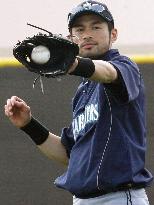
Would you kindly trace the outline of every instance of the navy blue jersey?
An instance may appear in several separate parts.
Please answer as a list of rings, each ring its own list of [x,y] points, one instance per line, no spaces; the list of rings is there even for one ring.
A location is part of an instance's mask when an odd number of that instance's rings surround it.
[[[120,55],[118,51],[114,49],[112,49],[105,54],[101,59],[110,62],[116,69],[118,73],[118,81],[114,83],[106,84],[96,82],[84,79],[80,85],[73,100],[72,109],[73,107],[73,120],[70,126],[62,130],[61,140],[67,151],[69,158],[69,163],[67,171],[61,176],[56,179],[55,184],[59,187],[67,190],[78,197],[99,192],[102,190],[107,190],[111,188],[115,188],[123,184],[129,183],[149,185],[153,178],[150,172],[145,167],[146,133],[145,108],[144,86],[142,78],[137,65],[128,58]]]

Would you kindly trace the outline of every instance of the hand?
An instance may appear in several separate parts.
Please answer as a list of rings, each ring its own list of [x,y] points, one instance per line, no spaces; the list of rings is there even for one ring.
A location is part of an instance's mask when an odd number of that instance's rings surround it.
[[[69,73],[73,72],[77,66],[78,65],[78,61],[77,58],[76,58],[73,64],[70,68],[68,72]]]
[[[6,105],[4,106],[5,108],[5,114],[10,120],[13,124],[14,125],[19,128],[23,127],[30,122],[32,115],[31,117],[31,112],[30,108],[23,100],[16,96],[12,96],[9,100],[8,98]]]

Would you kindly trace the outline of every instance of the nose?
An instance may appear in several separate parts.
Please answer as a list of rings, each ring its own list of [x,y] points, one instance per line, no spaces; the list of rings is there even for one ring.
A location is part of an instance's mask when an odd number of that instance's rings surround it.
[[[83,40],[92,39],[93,37],[92,36],[92,32],[91,31],[87,29],[87,30],[84,31],[82,37]]]

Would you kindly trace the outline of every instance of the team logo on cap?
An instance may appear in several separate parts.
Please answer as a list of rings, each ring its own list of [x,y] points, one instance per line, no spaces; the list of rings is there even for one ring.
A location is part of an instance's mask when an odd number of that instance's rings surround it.
[[[102,12],[106,9],[101,5],[90,2],[86,2],[81,6],[86,10],[97,10],[97,12]]]
[[[84,7],[82,8],[89,10],[87,9],[91,9],[92,3],[86,2],[82,5]]]

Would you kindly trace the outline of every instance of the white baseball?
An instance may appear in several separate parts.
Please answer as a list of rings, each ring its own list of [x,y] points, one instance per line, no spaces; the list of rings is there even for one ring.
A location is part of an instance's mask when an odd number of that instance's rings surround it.
[[[50,58],[50,52],[48,48],[42,45],[41,45],[34,47],[32,51],[31,56],[32,61],[38,64],[44,64],[48,62]]]

